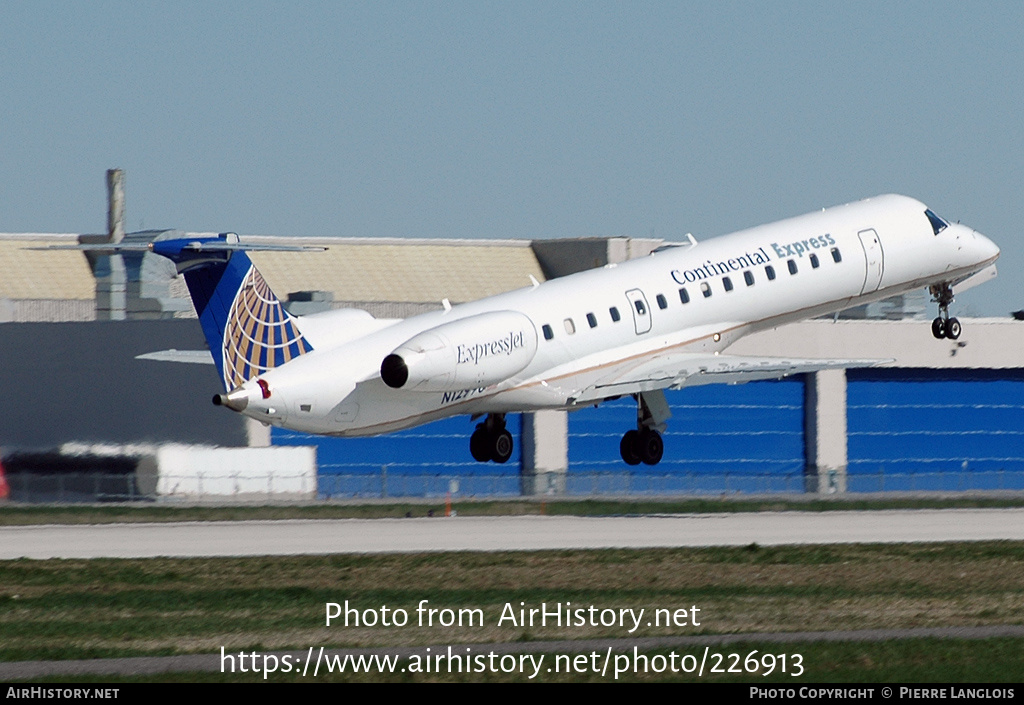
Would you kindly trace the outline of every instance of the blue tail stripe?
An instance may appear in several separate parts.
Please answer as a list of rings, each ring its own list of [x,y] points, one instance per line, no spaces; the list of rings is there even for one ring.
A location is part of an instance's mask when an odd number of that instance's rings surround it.
[[[225,389],[229,390],[269,369],[312,350],[312,346],[303,338],[293,318],[287,313],[253,266],[248,256],[243,251],[233,251],[226,261],[204,261],[184,270],[184,275],[206,338]]]

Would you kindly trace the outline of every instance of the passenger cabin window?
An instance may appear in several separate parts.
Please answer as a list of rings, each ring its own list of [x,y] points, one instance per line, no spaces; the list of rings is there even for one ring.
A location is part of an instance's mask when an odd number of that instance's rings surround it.
[[[549,340],[553,339],[553,331],[550,325],[544,324],[542,327],[542,331],[545,339]]]
[[[924,212],[929,221],[933,230],[934,235],[938,235],[940,232],[948,227],[948,223],[929,209]]]
[[[831,254],[833,259],[835,263],[839,263],[843,260],[840,252],[838,248],[831,248]]]
[[[751,271],[747,270],[748,271],[744,271],[744,279],[747,286],[752,286],[754,283],[754,277]]]
[[[619,322],[621,319],[621,317],[617,307],[610,307],[609,311],[612,322]]]
[[[685,304],[689,302],[690,298],[688,293],[685,287],[679,289],[679,296],[681,303]]]
[[[791,275],[796,275],[798,270],[796,261],[792,259],[787,261],[788,269]]]
[[[773,266],[767,265],[765,268],[766,276],[769,281],[774,280],[776,276],[775,271]]]
[[[667,300],[664,295],[658,293],[656,300],[660,309],[667,309],[668,305]]]
[[[588,313],[586,317],[589,325],[592,329],[597,327],[597,321],[596,316],[592,313]]]
[[[564,320],[564,326],[567,333],[571,335],[575,333],[575,326],[573,321],[570,317]]]
[[[712,294],[711,288],[707,282],[702,282],[700,286],[704,297],[709,298]]]
[[[819,267],[819,260],[816,254],[811,254],[809,258],[810,260],[811,266],[815,269]]]
[[[733,291],[733,285],[730,277],[723,277],[723,285],[726,292]]]
[[[634,301],[634,305],[637,312],[640,316],[646,315],[646,307],[643,301],[639,299]]]

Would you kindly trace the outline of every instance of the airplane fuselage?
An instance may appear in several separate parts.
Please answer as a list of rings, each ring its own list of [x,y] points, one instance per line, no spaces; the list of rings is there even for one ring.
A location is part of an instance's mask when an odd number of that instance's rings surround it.
[[[244,413],[258,420],[303,432],[348,436],[375,435],[458,414],[498,414],[545,409],[572,409],[643,388],[684,387],[701,381],[678,371],[677,354],[718,355],[743,335],[929,286],[958,283],[993,264],[999,251],[991,241],[966,226],[947,223],[937,232],[922,203],[904,196],[887,195],[748,229],[695,244],[668,247],[643,258],[575,274],[503,294],[398,321],[373,319],[366,313],[348,310],[301,317],[299,326],[314,350],[245,382],[234,394],[245,396]]]

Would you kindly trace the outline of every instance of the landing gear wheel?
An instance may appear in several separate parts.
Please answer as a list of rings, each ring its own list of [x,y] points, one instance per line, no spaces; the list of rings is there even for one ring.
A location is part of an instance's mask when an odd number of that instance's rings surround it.
[[[959,339],[961,332],[961,323],[955,318],[949,318],[949,306],[954,300],[952,288],[949,283],[942,283],[933,285],[929,289],[933,297],[932,301],[939,304],[939,316],[932,321],[932,335],[938,339],[947,338],[953,340]]]
[[[663,440],[658,432],[653,430],[647,430],[639,434],[639,439],[640,443],[639,450],[639,454],[642,461],[648,465],[655,465],[659,463],[663,456],[664,446]]]
[[[479,462],[486,462],[490,460],[492,456],[490,439],[483,424],[479,424],[471,436],[470,441],[470,450],[474,459]]]
[[[503,429],[493,438],[492,452],[491,459],[498,463],[505,463],[510,459],[513,451],[513,438],[509,431]]]
[[[634,466],[640,464],[642,460],[640,453],[640,433],[636,430],[631,430],[624,434],[620,442],[620,453],[624,462],[629,465]]]
[[[960,322],[955,318],[950,318],[945,322],[944,331],[945,336],[954,341],[960,337],[962,330]]]
[[[514,445],[512,434],[505,428],[505,414],[489,414],[486,420],[478,424],[470,439],[470,448],[471,454],[476,461],[481,462],[493,461],[497,463],[506,463],[512,456]]]

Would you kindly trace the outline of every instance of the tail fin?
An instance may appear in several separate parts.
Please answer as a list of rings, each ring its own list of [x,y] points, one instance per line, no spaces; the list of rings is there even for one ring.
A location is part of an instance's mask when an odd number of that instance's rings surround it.
[[[249,248],[239,244],[236,235],[226,234],[216,238],[169,240],[157,241],[152,244],[153,251],[175,261],[179,272],[183,273],[208,344],[227,392],[269,370],[314,350],[299,330],[296,319],[286,311],[244,251],[250,249],[300,250],[305,248],[260,246]]]

